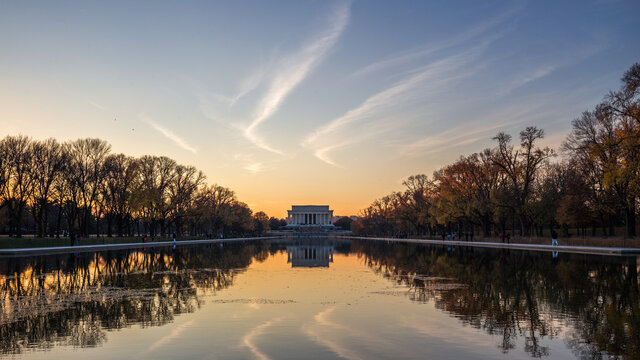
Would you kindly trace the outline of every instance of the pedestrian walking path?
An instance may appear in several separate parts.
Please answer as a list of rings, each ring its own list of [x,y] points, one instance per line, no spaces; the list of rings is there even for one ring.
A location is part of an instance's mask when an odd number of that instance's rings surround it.
[[[36,255],[42,255],[68,253],[78,253],[128,249],[164,247],[192,245],[245,241],[275,239],[280,238],[280,236],[271,236],[267,237],[234,238],[218,239],[187,240],[172,242],[174,241],[148,242],[113,244],[85,245],[71,246],[42,247],[30,248],[0,249],[0,257],[16,257]]]
[[[602,255],[631,256],[640,256],[640,248],[597,247],[589,246],[540,245],[536,244],[507,243],[495,242],[474,242],[447,240],[411,239],[388,238],[378,237],[367,237],[341,236],[341,238],[381,241],[439,245],[476,247],[485,248],[511,249],[520,250],[574,253]]]

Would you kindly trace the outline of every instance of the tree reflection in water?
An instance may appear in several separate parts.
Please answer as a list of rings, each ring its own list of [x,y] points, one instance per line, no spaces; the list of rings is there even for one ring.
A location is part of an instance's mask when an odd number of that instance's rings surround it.
[[[407,244],[397,244],[353,240],[351,250],[361,255],[367,265],[376,271],[410,287],[412,300],[421,302],[432,301],[436,307],[453,315],[464,323],[502,337],[500,347],[504,353],[514,348],[518,337],[524,337],[524,350],[534,358],[549,355],[549,349],[539,343],[542,338],[554,338],[561,334],[576,356],[588,359],[597,359],[610,355],[631,359],[640,359],[640,305],[638,261],[635,257],[606,257],[571,254],[563,254],[554,259],[550,253],[538,252],[506,251],[458,247],[454,251],[445,247],[431,247]]]
[[[29,348],[46,349],[58,345],[70,345],[78,347],[98,346],[106,341],[106,330],[123,328],[135,324],[143,326],[158,326],[172,321],[176,315],[195,311],[201,304],[199,295],[223,289],[231,285],[236,273],[243,270],[254,260],[261,261],[268,257],[270,250],[268,244],[254,242],[249,245],[216,245],[147,251],[133,250],[74,255],[58,255],[24,258],[12,258],[0,259],[0,353],[19,353]]]
[[[535,358],[551,354],[543,340],[561,337],[577,356],[583,358],[601,358],[610,355],[623,358],[640,358],[640,301],[637,258],[605,257],[561,254],[557,259],[547,252],[528,252],[436,247],[355,240],[335,247],[335,252],[359,257],[373,270],[409,288],[410,298],[417,302],[431,302],[439,309],[450,314],[466,324],[501,337],[500,348],[506,353],[518,346]],[[0,259],[0,353],[19,353],[31,348],[45,349],[60,345],[80,347],[99,346],[107,340],[107,331],[137,324],[144,327],[162,325],[172,321],[176,315],[197,310],[202,304],[203,295],[232,286],[235,275],[248,267],[252,261],[263,261],[276,252],[284,250],[287,243],[249,242],[245,244],[229,244],[146,251],[123,251],[89,254]]]

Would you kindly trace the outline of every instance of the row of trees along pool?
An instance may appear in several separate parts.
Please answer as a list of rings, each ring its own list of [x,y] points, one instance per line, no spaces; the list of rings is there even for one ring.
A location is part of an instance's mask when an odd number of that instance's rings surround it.
[[[59,236],[66,232],[87,236],[93,234],[128,236],[143,234],[158,236],[173,234],[224,236],[259,235],[271,227],[283,225],[280,220],[268,217],[263,211],[255,213],[244,203],[239,201],[231,189],[217,185],[208,185],[203,174],[194,167],[182,165],[167,157],[143,156],[139,158],[111,153],[111,146],[104,140],[90,138],[61,143],[54,139],[39,141],[20,135],[6,137],[0,141],[0,232],[19,237],[26,232],[42,237],[48,235]]]
[[[501,132],[494,137],[496,145],[481,152],[461,157],[455,162],[436,171],[431,179],[425,175],[411,176],[403,182],[404,191],[396,192],[376,200],[360,213],[360,219],[352,224],[352,229],[358,234],[379,235],[416,234],[439,235],[455,232],[459,234],[480,233],[486,237],[509,231],[525,236],[549,234],[552,229],[558,229],[567,236],[570,229],[578,229],[580,235],[614,236],[616,227],[624,228],[625,237],[635,237],[640,195],[640,64],[636,63],[623,75],[621,89],[607,93],[602,102],[572,122],[572,130],[558,150],[540,146],[544,131],[535,127],[528,127],[520,132],[516,145],[509,134]]]

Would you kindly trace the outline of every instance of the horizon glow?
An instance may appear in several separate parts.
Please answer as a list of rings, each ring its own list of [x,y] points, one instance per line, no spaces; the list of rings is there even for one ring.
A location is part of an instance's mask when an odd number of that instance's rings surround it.
[[[23,134],[39,139],[54,137],[62,141],[93,136],[111,142],[114,151],[132,155],[165,155],[204,171],[208,182],[229,187],[253,209],[282,219],[292,204],[328,204],[336,215],[354,215],[376,198],[401,189],[402,180],[413,174],[429,174],[459,157],[494,145],[490,137],[503,130],[514,135],[530,124],[546,130],[545,144],[557,147],[569,131],[572,119],[596,105],[609,90],[618,88],[621,75],[635,62],[640,61],[638,2],[597,0],[588,2],[506,1],[427,2],[335,1],[212,3],[203,1],[181,2],[2,2],[0,8],[0,136]]]

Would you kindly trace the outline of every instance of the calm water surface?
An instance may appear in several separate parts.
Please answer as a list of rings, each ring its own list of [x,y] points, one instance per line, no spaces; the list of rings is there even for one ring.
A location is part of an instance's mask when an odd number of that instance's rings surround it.
[[[640,330],[639,259],[629,258],[508,251],[439,247],[377,242],[321,239],[295,240],[184,247],[173,249],[133,250],[85,254],[0,259],[0,358],[100,359],[127,358],[154,359],[266,359],[335,358],[358,359],[443,358],[476,359],[545,357],[559,359],[614,357],[640,359]]]

